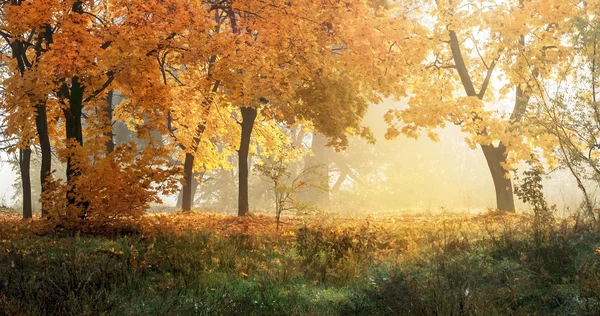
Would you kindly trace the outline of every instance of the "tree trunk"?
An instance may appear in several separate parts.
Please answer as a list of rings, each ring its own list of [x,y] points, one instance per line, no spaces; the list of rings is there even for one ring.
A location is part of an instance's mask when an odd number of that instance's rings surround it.
[[[46,104],[42,103],[37,106],[36,121],[36,127],[41,150],[41,167],[40,171],[41,193],[41,197],[46,191],[46,186],[47,178],[51,171],[51,146],[49,138]],[[48,215],[48,209],[47,204],[42,198],[41,211],[41,217],[43,218]]]
[[[193,167],[195,158],[194,153],[195,154],[200,143],[200,137],[204,131],[206,126],[203,124],[199,124],[197,128],[197,136],[193,140],[193,153],[186,153],[184,163],[184,178],[185,182],[182,191],[182,211],[190,211],[193,203],[193,199],[195,194],[195,186],[197,186],[197,182],[194,186],[194,178]]]
[[[511,180],[504,177],[506,171],[501,164],[505,163],[507,155],[505,147],[501,142],[497,148],[492,145],[481,145],[485,157],[493,179],[496,194],[497,208],[504,211],[513,212],[515,211],[513,192]],[[461,51],[460,42],[455,31],[449,29],[450,46],[456,70],[459,76],[464,89],[467,96],[474,97],[483,100],[491,79],[496,64],[494,61],[488,68],[486,75],[479,92],[476,91]],[[528,103],[529,97],[525,96],[522,90],[517,85],[515,100],[515,105],[509,121],[512,123],[520,120],[525,112]],[[523,35],[520,40],[521,45],[525,44]],[[473,120],[481,120],[479,116],[475,115]],[[483,135],[488,131],[482,131]]]
[[[109,90],[107,98],[107,105],[105,108],[106,117],[107,121],[106,126],[107,131],[106,132],[107,140],[106,145],[107,155],[113,152],[114,150],[113,131],[112,125],[113,117],[113,98],[114,90]]]
[[[238,184],[239,188],[238,195],[238,216],[244,216],[248,215],[249,209],[248,178],[249,174],[248,161],[249,147],[251,139],[251,135],[254,123],[257,116],[257,110],[254,108],[246,107],[242,107],[241,112],[243,120],[241,124],[241,136],[240,147],[238,151],[238,157],[239,169],[238,178],[239,182]]]
[[[31,150],[28,146],[28,148],[22,149],[19,150],[19,163],[21,176],[22,186],[23,210],[23,218],[26,219],[32,218],[32,195],[31,191],[30,168]]]
[[[299,128],[292,129],[291,132],[292,145],[295,149],[304,147],[303,146],[303,140],[305,132],[304,131],[301,127],[297,127]],[[298,161],[294,161],[290,162],[289,168],[290,174],[289,184],[291,184],[292,180],[293,179],[294,179],[298,176],[299,172],[299,159]]]
[[[194,155],[187,152],[185,156],[184,167],[184,178],[185,182],[182,191],[183,196],[182,197],[182,211],[186,212],[187,211],[191,211],[192,204],[193,198],[192,192],[193,180],[194,178],[193,173]]]
[[[82,122],[81,118],[82,116],[84,87],[79,82],[79,78],[73,76],[70,89],[65,83],[61,88],[60,95],[69,99],[69,106],[63,110],[65,118],[65,124],[67,144],[70,146],[74,145],[79,146],[83,146]],[[66,171],[67,183],[71,183],[79,175],[79,171],[74,168],[73,157],[69,156],[67,159],[67,166]],[[72,205],[79,204],[82,210],[81,218],[87,218],[87,203],[77,203],[74,192],[75,190],[73,186],[67,193],[67,199],[69,204]]]
[[[494,183],[496,196],[496,205],[499,210],[510,212],[515,212],[515,207],[512,184],[511,179],[505,177],[506,171],[502,166],[506,161],[507,155],[505,147],[501,142],[497,148],[492,145],[480,145],[484,154]]]
[[[316,168],[317,173],[320,175],[321,179],[317,180],[322,188],[323,189],[311,188],[307,189],[306,200],[321,208],[329,208],[329,150],[331,149],[326,146],[327,142],[326,138],[317,132],[313,132],[311,148],[314,156],[307,158],[307,162],[304,168]]]
[[[69,106],[63,110],[65,117],[66,136],[67,142],[75,142],[76,145],[83,146],[82,123],[81,117],[83,105],[82,105],[84,89],[80,84],[78,78],[74,77],[72,80],[72,84],[70,89],[64,84],[63,89],[68,95]],[[71,157],[69,157],[67,163],[67,168],[66,172],[67,178],[67,182],[70,182],[76,174],[73,165]]]
[[[191,188],[191,194],[190,194],[192,198],[191,203],[192,207],[194,206],[193,202],[199,185],[204,175],[204,172],[198,174],[196,173],[193,174]],[[181,209],[183,204],[183,195],[185,184],[180,191],[177,198],[176,207],[177,208]]]

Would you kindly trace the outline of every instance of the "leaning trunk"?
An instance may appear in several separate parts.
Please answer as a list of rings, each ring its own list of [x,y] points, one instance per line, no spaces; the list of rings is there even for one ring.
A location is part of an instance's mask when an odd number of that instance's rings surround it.
[[[482,145],[481,147],[486,159],[494,183],[496,196],[496,205],[499,210],[510,212],[515,212],[515,207],[512,184],[511,179],[506,177],[507,172],[502,165],[506,163],[507,154],[506,153],[506,148],[501,142],[497,148],[491,145]]]
[[[41,192],[41,196],[43,197],[46,190],[47,178],[51,171],[51,146],[49,136],[47,119],[46,104],[42,103],[37,106],[36,121],[36,127],[41,150],[41,167],[40,172]],[[47,203],[46,203],[42,197],[41,213],[42,219],[48,215],[48,210]]]
[[[249,209],[248,177],[249,173],[248,160],[249,148],[253,126],[257,115],[257,111],[255,108],[243,107],[241,110],[242,118],[243,120],[241,124],[241,136],[240,147],[238,151],[238,156],[239,170],[238,177],[239,181],[238,206],[238,216],[244,216],[248,215]]]
[[[26,219],[32,218],[32,195],[31,191],[30,170],[31,149],[28,146],[27,148],[19,150],[19,164],[21,176],[22,186],[23,210],[23,218]]]

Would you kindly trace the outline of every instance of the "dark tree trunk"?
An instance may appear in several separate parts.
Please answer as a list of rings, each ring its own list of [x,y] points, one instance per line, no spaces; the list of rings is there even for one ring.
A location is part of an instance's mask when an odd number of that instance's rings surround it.
[[[62,91],[66,92],[68,96],[69,106],[65,109],[63,111],[65,118],[66,138],[68,142],[73,142],[79,146],[83,146],[82,123],[82,119],[83,98],[84,88],[80,85],[78,77],[74,77],[72,80],[72,84],[70,89],[64,84]],[[66,169],[67,181],[69,182],[76,176],[76,172],[73,167],[72,160],[70,156],[67,161],[67,171]]]
[[[201,180],[204,174],[205,173],[202,173],[198,174],[194,174],[192,178],[191,189],[191,195],[190,193],[191,199],[191,204],[193,208],[193,203],[198,187],[200,183],[197,178],[198,176]],[[177,201],[176,203],[176,207],[181,209],[183,205],[183,193],[184,195],[185,184],[184,184],[178,195]]]
[[[249,209],[249,203],[248,182],[249,170],[248,161],[249,147],[251,139],[251,135],[254,123],[257,116],[257,110],[254,108],[246,107],[242,107],[241,112],[243,120],[241,124],[241,136],[240,147],[238,151],[238,157],[239,169],[238,178],[239,182],[238,184],[239,188],[238,197],[238,216],[244,216],[248,215]]]
[[[23,218],[26,219],[32,218],[32,194],[31,190],[30,169],[31,150],[28,146],[28,148],[22,149],[19,150],[19,164],[21,176],[22,187],[23,209]]]
[[[191,211],[197,185],[198,185],[194,178],[193,169],[195,154],[200,143],[202,135],[206,127],[205,123],[200,123],[197,128],[197,136],[193,138],[192,153],[186,153],[184,163],[184,180],[185,182],[177,202],[177,208],[181,205],[182,211]],[[219,86],[220,81],[218,79],[212,88],[212,92],[216,92]],[[205,112],[208,116],[210,109],[210,103],[205,103]],[[171,118],[169,112],[167,119],[167,127],[171,129]]]
[[[192,188],[198,185],[196,183],[194,186],[194,176],[193,169],[195,157],[194,155],[200,143],[200,138],[206,127],[204,124],[199,124],[197,128],[197,135],[194,139],[193,146],[193,150],[194,154],[190,153],[186,153],[184,163],[184,179],[185,183],[182,189],[182,201],[181,203],[182,211],[190,211],[193,203],[193,199],[195,194],[195,188]]]
[[[107,139],[106,145],[107,155],[113,152],[114,150],[113,131],[112,123],[113,119],[113,95],[114,91],[110,90],[108,93],[107,100],[107,105],[105,108],[106,117],[107,121],[106,129],[107,129],[106,133]]]
[[[70,146],[74,145],[79,146],[83,146],[82,121],[83,98],[84,88],[80,83],[78,77],[73,77],[72,80],[70,89],[65,83],[61,88],[60,94],[68,99],[68,107],[63,110],[65,118],[66,139]],[[74,168],[73,157],[69,156],[67,159],[67,166],[66,171],[67,183],[71,183],[79,175],[79,171]],[[75,197],[73,186],[67,193],[67,197],[68,203],[72,205],[79,204],[82,210],[81,218],[87,218],[87,203],[77,203]]]
[[[182,191],[182,211],[191,211],[192,204],[193,200],[192,191],[193,182],[194,178],[193,173],[194,155],[187,152],[185,156],[184,167],[184,178],[185,182]]]
[[[46,104],[42,103],[37,106],[36,121],[36,127],[41,150],[41,166],[40,173],[41,191],[42,197],[46,190],[47,178],[51,171],[51,146],[49,138]],[[44,200],[42,200],[41,211],[41,216],[45,218],[48,214],[48,207]]]
[[[512,183],[510,178],[506,178],[505,175],[507,172],[502,166],[506,161],[507,155],[505,147],[501,142],[497,148],[491,145],[482,145],[481,147],[486,159],[494,184],[495,188],[497,208],[503,211],[511,212],[515,212],[515,207]]]

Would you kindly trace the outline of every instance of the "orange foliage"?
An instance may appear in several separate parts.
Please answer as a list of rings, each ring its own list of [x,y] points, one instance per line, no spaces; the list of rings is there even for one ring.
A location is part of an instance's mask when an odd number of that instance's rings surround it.
[[[71,157],[74,167],[79,175],[70,183],[66,183],[59,181],[53,181],[49,190],[43,198],[48,202],[50,215],[54,222],[66,227],[76,228],[81,225],[100,229],[112,221],[124,219],[139,219],[151,203],[162,203],[158,193],[170,194],[174,192],[178,184],[174,176],[179,170],[168,165],[169,161],[165,157],[165,149],[148,146],[139,154],[135,143],[131,142],[117,147],[108,157],[101,154],[89,155],[83,147],[73,145],[62,153]],[[69,204],[69,199],[75,202]]]

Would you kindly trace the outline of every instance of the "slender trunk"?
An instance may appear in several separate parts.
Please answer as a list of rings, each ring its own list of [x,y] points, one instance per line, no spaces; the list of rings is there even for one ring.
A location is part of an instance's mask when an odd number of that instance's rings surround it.
[[[183,194],[182,199],[182,211],[191,211],[192,203],[193,199],[192,192],[193,178],[193,173],[194,155],[187,152],[185,156],[184,167],[184,178],[185,182],[182,191]]]
[[[27,148],[19,150],[19,163],[21,176],[22,186],[23,210],[23,218],[26,219],[32,218],[32,194],[31,190],[30,169],[31,150],[28,146]]]
[[[204,131],[206,127],[204,124],[199,124],[197,128],[197,136],[193,140],[193,153],[186,153],[184,163],[184,179],[185,183],[182,189],[182,211],[190,211],[193,203],[194,192],[192,190],[194,180],[193,167],[195,158],[195,154],[198,147],[200,143],[200,137]]]
[[[498,209],[509,212],[515,212],[515,207],[512,183],[510,178],[506,178],[505,175],[507,172],[502,166],[506,161],[507,155],[505,147],[501,142],[497,148],[491,145],[481,145],[482,150],[486,159],[495,187],[496,199],[496,204]]]
[[[107,155],[114,151],[113,130],[112,126],[113,116],[113,98],[114,90],[109,90],[107,98],[107,105],[104,110],[105,110],[107,122],[106,128],[106,132],[107,140],[106,145]]]
[[[257,110],[254,108],[246,107],[242,107],[241,112],[243,120],[241,124],[241,136],[240,147],[238,151],[238,155],[239,171],[238,176],[239,184],[238,201],[238,216],[244,216],[248,215],[249,209],[248,179],[249,173],[248,160],[249,148],[253,126],[257,115]]]
[[[180,195],[181,199],[181,205],[182,211],[191,211],[196,188],[198,184],[195,181],[193,172],[193,168],[195,156],[194,156],[200,143],[202,135],[206,128],[205,123],[200,123],[197,127],[197,135],[193,138],[192,152],[187,152],[185,156],[184,165],[184,180],[185,182]],[[210,103],[206,103],[204,110],[206,115],[208,116],[210,112]],[[169,111],[167,119],[167,126],[170,130],[172,119]],[[220,81],[218,79],[213,86],[212,92],[216,92],[219,86]],[[178,197],[177,206],[179,208],[179,199]]]
[[[36,127],[41,150],[41,167],[40,171],[41,193],[41,197],[46,191],[47,178],[51,171],[51,144],[50,144],[48,127],[46,105],[45,103],[42,103],[37,106],[36,121]],[[42,219],[48,215],[48,209],[47,204],[42,198],[41,213]]]

